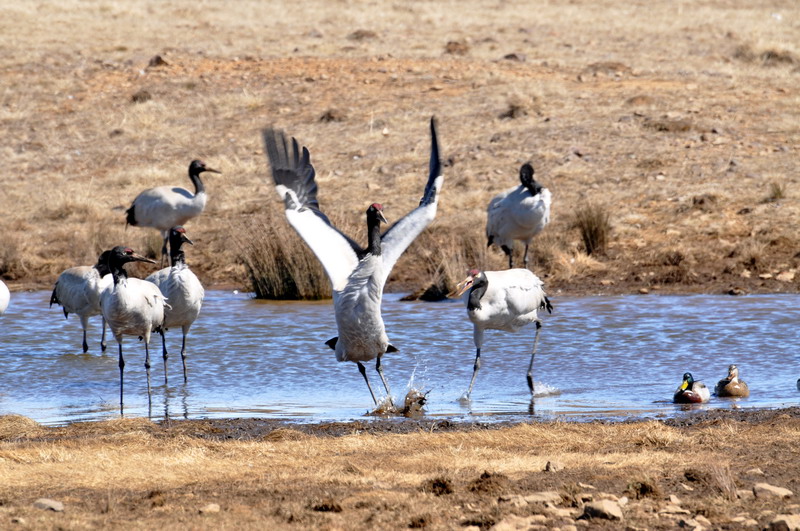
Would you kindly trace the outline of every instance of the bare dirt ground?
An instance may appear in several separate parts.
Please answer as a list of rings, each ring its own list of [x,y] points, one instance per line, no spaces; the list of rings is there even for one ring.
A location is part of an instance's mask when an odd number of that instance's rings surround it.
[[[519,164],[531,159],[540,181],[554,193],[552,223],[534,244],[533,268],[553,293],[726,292],[797,292],[800,207],[797,164],[800,141],[800,3],[790,0],[761,3],[733,0],[655,2],[610,0],[518,1],[337,1],[261,2],[68,0],[48,3],[6,0],[0,18],[0,157],[0,276],[14,289],[49,289],[60,271],[73,265],[93,263],[101,250],[121,243],[151,254],[161,247],[155,230],[125,228],[124,210],[144,188],[167,184],[190,187],[185,170],[195,157],[224,172],[205,180],[210,197],[205,214],[186,225],[195,245],[186,255],[206,286],[249,288],[240,244],[257,234],[300,245],[282,221],[281,205],[267,177],[259,130],[270,124],[284,129],[310,148],[317,171],[322,208],[363,242],[363,211],[373,201],[383,202],[391,220],[415,206],[428,168],[427,119],[437,116],[446,176],[437,220],[399,262],[387,288],[412,291],[444,277],[458,278],[468,266],[503,268],[506,260],[497,249],[484,249],[485,206],[494,194],[516,184]],[[41,529],[265,529],[521,528],[763,529],[780,513],[798,513],[800,420],[796,409],[775,412],[721,413],[683,423],[452,425],[427,420],[302,427],[239,420],[153,423],[139,418],[47,429],[21,417],[0,417],[0,528]],[[607,253],[588,257],[573,222],[576,209],[591,202],[607,209],[612,226]],[[583,518],[588,503],[616,499],[623,519]],[[796,498],[750,495],[761,482],[793,490]],[[32,503],[43,496],[64,503],[63,513],[37,509]]]
[[[241,1],[235,7],[209,2],[70,2],[37,6],[24,2],[6,2],[0,39],[4,87],[0,107],[2,245],[0,274],[14,289],[48,288],[66,266],[93,263],[101,250],[121,243],[152,254],[160,247],[155,229],[125,228],[124,210],[140,190],[165,183],[191,187],[185,173],[190,159],[201,158],[224,173],[206,178],[210,198],[206,213],[186,225],[197,245],[189,250],[189,261],[207,286],[249,287],[240,244],[256,234],[287,241],[292,250],[301,246],[280,216],[281,204],[269,182],[258,130],[270,124],[284,129],[310,148],[317,169],[322,208],[363,240],[363,210],[373,201],[383,202],[392,220],[416,205],[426,173],[428,152],[427,119],[438,116],[446,178],[437,220],[399,262],[387,289],[421,289],[443,276],[454,280],[468,267],[502,268],[506,262],[498,249],[484,250],[485,206],[494,194],[516,184],[519,164],[531,159],[540,180],[554,192],[552,223],[535,242],[533,268],[557,293],[636,292],[797,292],[798,174],[798,5],[790,0],[763,5],[724,0],[703,2],[552,2],[534,8],[523,2],[301,2],[289,4]],[[589,201],[608,209],[612,228],[606,254],[587,257],[574,223],[574,211]]]
[[[794,408],[768,412],[718,412],[690,417],[688,421],[613,423],[539,423],[512,425],[457,424],[430,420],[375,420],[345,424],[293,425],[249,419],[155,423],[140,418],[46,428],[20,416],[0,417],[0,527],[30,529],[188,529],[397,529],[406,528],[461,529],[744,529],[767,528],[780,514],[800,515],[796,494],[800,488],[797,440],[800,435],[800,411]],[[603,499],[620,510],[615,520],[590,512]],[[42,497],[63,503],[63,511],[36,508],[33,504]],[[763,483],[793,491],[795,497],[764,493],[757,485]]]

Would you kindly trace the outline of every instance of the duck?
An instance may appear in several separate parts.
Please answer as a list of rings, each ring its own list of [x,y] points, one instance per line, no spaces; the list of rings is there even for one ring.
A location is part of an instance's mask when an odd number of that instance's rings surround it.
[[[706,385],[701,381],[695,381],[691,373],[687,372],[683,374],[683,382],[674,393],[673,400],[674,403],[706,403],[710,398],[710,392]]]
[[[750,393],[747,383],[739,379],[739,369],[734,363],[728,366],[728,374],[726,378],[720,380],[716,385],[715,390],[715,394],[720,397],[749,397]]]

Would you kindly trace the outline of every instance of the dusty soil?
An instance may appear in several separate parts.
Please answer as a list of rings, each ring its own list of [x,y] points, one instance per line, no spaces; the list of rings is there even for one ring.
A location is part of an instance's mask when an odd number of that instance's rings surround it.
[[[767,527],[778,514],[800,514],[797,499],[752,494],[757,482],[800,491],[800,461],[796,442],[800,432],[800,408],[773,411],[720,411],[665,422],[587,423],[540,422],[514,425],[454,423],[428,420],[371,420],[340,424],[294,425],[250,419],[154,423],[140,418],[46,428],[20,416],[0,417],[0,527],[26,529],[140,528],[193,529],[262,529],[266,528],[379,529],[421,528],[572,529],[671,529],[682,528],[747,529]],[[589,502],[610,499],[621,506],[622,520],[585,516]],[[35,507],[33,503],[43,497],[65,504],[62,513]],[[549,492],[549,501],[536,501],[535,493]]]
[[[535,242],[532,266],[553,293],[710,292],[798,292],[798,157],[800,108],[797,104],[799,4],[790,0],[758,6],[746,1],[714,0],[702,3],[552,2],[536,9],[519,2],[450,2],[370,3],[370,7],[310,0],[289,5],[244,0],[229,8],[186,1],[111,6],[99,1],[37,6],[9,1],[2,25],[0,65],[5,86],[0,106],[2,244],[0,274],[14,289],[48,288],[65,267],[93,263],[101,250],[121,243],[153,255],[159,246],[155,230],[124,227],[124,210],[140,190],[165,183],[190,187],[185,175],[190,159],[201,158],[224,174],[206,179],[210,197],[206,213],[186,225],[197,245],[189,250],[189,261],[206,285],[250,289],[242,257],[246,241],[256,234],[284,241],[293,251],[302,246],[282,220],[280,204],[268,179],[258,131],[267,124],[281,127],[310,147],[317,170],[322,208],[363,241],[362,212],[370,202],[383,201],[392,220],[414,207],[426,174],[429,116],[438,116],[446,179],[437,220],[397,265],[387,289],[410,291],[461,276],[467,267],[502,268],[506,262],[498,249],[484,249],[485,206],[494,194],[516,184],[519,164],[531,159],[540,181],[554,192],[553,222]],[[612,225],[606,253],[587,257],[574,223],[575,211],[590,202],[606,208]]]

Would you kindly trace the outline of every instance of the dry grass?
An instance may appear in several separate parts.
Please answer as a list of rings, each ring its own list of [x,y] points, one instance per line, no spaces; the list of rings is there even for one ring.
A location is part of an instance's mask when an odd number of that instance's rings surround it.
[[[753,227],[768,230],[798,223],[800,210],[794,197],[754,206],[752,196],[774,179],[790,189],[797,182],[798,107],[792,96],[796,81],[796,33],[788,21],[798,19],[800,7],[790,1],[768,6],[744,2],[670,3],[635,7],[623,2],[550,3],[533,10],[517,0],[491,6],[451,2],[378,3],[367,12],[359,6],[307,0],[289,5],[246,0],[224,9],[210,1],[130,4],[69,0],[36,8],[22,1],[7,2],[0,28],[4,90],[0,98],[0,153],[4,161],[0,209],[4,214],[0,274],[21,286],[47,287],[65,267],[91,262],[100,250],[121,243],[137,249],[153,248],[148,229],[124,229],[124,208],[144,188],[166,184],[189,186],[185,170],[190,159],[202,158],[225,173],[206,179],[210,197],[207,212],[186,225],[196,243],[191,264],[206,284],[249,285],[249,274],[229,233],[277,201],[268,182],[258,131],[267,124],[281,127],[310,147],[326,212],[339,207],[344,219],[359,219],[366,205],[379,200],[396,213],[408,212],[417,200],[426,174],[428,117],[438,115],[445,176],[439,216],[427,241],[444,250],[473,237],[447,266],[420,244],[408,250],[406,270],[392,277],[390,290],[442,285],[467,261],[484,269],[503,268],[503,258],[492,249],[485,257],[469,248],[481,246],[486,203],[494,194],[513,185],[520,162],[532,160],[541,179],[554,193],[552,233],[556,246],[545,245],[534,266],[552,287],[570,291],[600,289],[593,268],[562,268],[582,242],[566,223],[575,205],[598,201],[613,208],[615,237],[601,263],[616,279],[613,289],[627,291],[649,282],[619,280],[644,277],[642,256],[654,256],[666,243],[697,259],[695,288],[679,283],[670,289],[718,290],[744,280],[715,252],[721,240],[734,244]],[[799,266],[789,245],[767,248],[769,263]],[[749,290],[794,289],[775,280],[749,279]],[[690,203],[706,193],[719,199],[700,210]],[[144,90],[152,97],[136,104],[131,98]],[[157,53],[167,64],[147,66]],[[684,124],[680,127],[652,128],[652,123]]]
[[[607,208],[598,204],[591,203],[578,206],[580,207],[576,208],[574,225],[579,230],[585,251],[589,255],[602,255],[606,253],[611,231],[610,214]]]
[[[761,519],[770,501],[749,502],[735,498],[735,488],[748,488],[743,471],[756,466],[766,469],[774,483],[792,482],[798,465],[790,459],[800,428],[797,419],[782,419],[779,431],[769,421],[759,424],[712,424],[691,428],[670,428],[656,422],[609,425],[556,423],[521,425],[509,428],[458,432],[421,431],[404,435],[357,433],[335,437],[283,428],[279,428],[262,437],[231,439],[222,424],[198,421],[156,425],[142,419],[127,419],[46,429],[22,417],[0,417],[0,518],[21,517],[44,529],[57,526],[120,528],[134,520],[147,527],[157,526],[262,528],[266,525],[309,527],[345,525],[350,528],[394,527],[425,514],[436,515],[433,528],[451,528],[467,518],[503,518],[515,513],[514,505],[498,503],[498,497],[547,490],[557,490],[569,504],[579,504],[585,488],[578,483],[594,485],[594,495],[628,495],[634,502],[624,509],[629,524],[652,526],[655,508],[670,494],[689,497],[679,484],[688,482],[694,489],[689,506],[722,524],[730,516],[744,511]],[[65,514],[45,513],[31,507],[31,500],[43,496],[61,499],[68,506]],[[219,514],[203,515],[198,511],[212,501],[222,508]],[[547,461],[562,463],[561,472],[544,472]],[[733,447],[740,453],[735,463],[727,457]]]

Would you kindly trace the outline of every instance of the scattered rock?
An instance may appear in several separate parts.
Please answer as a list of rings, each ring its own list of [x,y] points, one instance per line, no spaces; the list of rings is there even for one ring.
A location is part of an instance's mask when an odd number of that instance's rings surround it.
[[[771,531],[800,531],[800,515],[796,514],[789,515],[777,515],[770,523],[768,529]]]
[[[462,56],[467,54],[470,48],[468,44],[464,41],[449,41],[445,47],[445,53],[453,55],[460,55]]]
[[[677,505],[681,505],[682,502],[681,501],[676,495],[670,495],[669,498],[670,503]]]
[[[423,491],[430,492],[437,496],[440,496],[453,493],[453,489],[452,482],[448,478],[442,477],[437,477],[423,483],[422,488]]]
[[[202,514],[208,514],[219,513],[220,511],[220,507],[218,504],[214,503],[210,503],[199,509],[199,513]]]
[[[751,500],[755,498],[754,492],[752,490],[744,489],[738,489],[736,492],[738,498],[744,500]]]
[[[484,471],[484,473],[470,484],[469,490],[474,492],[493,493],[498,493],[506,489],[509,483],[508,477],[502,474]]]
[[[548,461],[545,466],[544,471],[549,472],[557,472],[563,470],[564,468],[563,464],[557,461]]]
[[[20,525],[24,526],[27,522],[24,518],[20,517],[15,517],[11,519],[11,523]]]
[[[791,282],[794,280],[795,276],[795,271],[790,270],[788,271],[783,271],[776,275],[776,280],[783,282]]]
[[[143,103],[148,101],[152,99],[152,94],[148,91],[143,89],[135,93],[131,97],[131,101],[134,103]]]
[[[617,502],[605,499],[591,502],[586,504],[584,508],[584,512],[581,518],[601,518],[611,520],[621,520],[623,516],[621,508]]]
[[[507,496],[500,496],[498,500],[501,503],[506,503],[514,507],[524,507],[528,505],[528,503],[523,496],[519,495],[509,495]]]
[[[41,498],[36,500],[33,504],[33,506],[39,509],[46,510],[50,510],[56,512],[61,512],[65,509],[63,503],[58,501],[46,498]]]
[[[322,122],[342,122],[346,120],[346,115],[343,111],[336,109],[328,109],[320,116],[319,121]]]
[[[153,68],[163,66],[168,66],[168,64],[160,55],[156,55],[151,58],[150,59],[148,63],[148,67]]]
[[[665,514],[690,514],[690,511],[686,510],[675,504],[671,503],[665,505],[658,513]]]
[[[525,517],[512,515],[505,518],[490,528],[492,531],[508,531],[527,530],[534,526],[543,525],[547,522],[547,518],[543,515],[539,514]]]
[[[578,482],[578,486],[584,489],[591,490],[596,490],[596,487],[592,486],[592,485],[580,482]]]
[[[694,517],[694,519],[698,524],[702,526],[710,529],[713,527],[711,521],[706,518],[705,516],[699,514]]]
[[[350,40],[358,41],[371,40],[377,39],[378,37],[377,33],[373,31],[369,30],[359,29],[349,34],[347,37]]]
[[[518,53],[509,53],[511,54],[506,54],[503,58],[503,59],[512,61],[525,62],[527,58],[524,54]]]
[[[765,483],[756,483],[753,488],[754,495],[758,498],[766,498],[771,497],[788,498],[793,496],[793,492],[785,488],[775,486]]]
[[[316,503],[311,506],[312,510],[319,512],[333,512],[337,513],[342,512],[342,506],[334,500],[329,498]]]
[[[524,496],[525,501],[529,503],[560,503],[562,499],[561,495],[555,491],[541,491]]]

